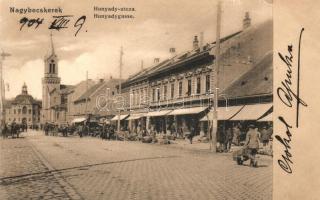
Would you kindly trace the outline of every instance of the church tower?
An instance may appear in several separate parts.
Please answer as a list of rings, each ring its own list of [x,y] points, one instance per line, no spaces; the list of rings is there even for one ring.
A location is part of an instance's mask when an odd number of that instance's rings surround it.
[[[42,123],[49,122],[53,120],[52,117],[52,112],[51,108],[52,106],[58,104],[57,100],[61,99],[60,98],[55,96],[60,93],[60,84],[61,80],[59,76],[58,75],[58,58],[55,52],[52,35],[52,33],[50,34],[51,46],[51,50],[50,54],[45,57],[44,60],[44,76],[42,79],[42,114],[41,119],[42,117]]]

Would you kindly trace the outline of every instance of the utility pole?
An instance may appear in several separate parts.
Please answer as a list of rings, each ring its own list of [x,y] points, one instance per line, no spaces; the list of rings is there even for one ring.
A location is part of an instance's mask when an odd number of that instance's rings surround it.
[[[1,86],[0,91],[1,95],[0,104],[0,119],[1,125],[0,123],[1,127],[4,122],[5,124],[4,108],[5,92],[3,76],[3,61],[6,59],[4,58],[12,55],[8,53],[7,53],[2,50],[0,64],[0,88]]]
[[[89,88],[88,87],[88,71],[86,71],[86,92],[87,92]],[[85,116],[87,113],[87,98],[88,100],[87,96],[85,102],[86,102],[85,107]]]
[[[211,130],[211,150],[212,152],[216,152],[216,143],[217,145],[216,137],[218,129],[218,111],[217,113],[218,105],[218,96],[219,82],[218,78],[219,74],[220,56],[220,39],[221,19],[221,2],[220,0],[218,1],[217,10],[217,17],[216,38],[216,42],[214,55],[215,57],[214,61],[215,65],[214,64],[215,68],[213,68],[212,73],[213,84],[214,94],[213,103],[214,101],[214,109],[211,111],[213,112],[211,124],[212,129]]]
[[[123,48],[121,45],[120,53],[119,68],[119,102],[120,100],[121,90],[121,86],[122,70],[122,63],[123,65],[122,60],[123,52]],[[118,112],[118,116],[117,129],[118,131],[117,138],[120,134],[120,118],[121,112],[121,108],[119,105]],[[125,138],[124,136],[124,140],[125,142]]]

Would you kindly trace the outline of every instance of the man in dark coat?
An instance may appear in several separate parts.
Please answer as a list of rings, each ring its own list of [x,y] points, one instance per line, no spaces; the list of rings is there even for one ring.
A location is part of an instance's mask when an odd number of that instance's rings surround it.
[[[228,151],[230,150],[233,137],[233,133],[231,127],[228,127],[226,132],[225,145],[225,150]]]

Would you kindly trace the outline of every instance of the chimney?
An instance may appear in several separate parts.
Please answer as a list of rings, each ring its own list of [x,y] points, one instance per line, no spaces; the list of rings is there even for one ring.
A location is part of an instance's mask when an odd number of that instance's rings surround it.
[[[154,58],[154,63],[159,63],[160,62],[160,58]]]
[[[199,42],[200,46],[200,50],[204,49],[203,48],[203,47],[204,33],[202,32],[200,32],[200,44]]]
[[[105,79],[101,78],[99,80],[100,83],[104,82],[104,80]]]
[[[194,36],[193,47],[194,50],[199,48],[199,44],[198,37],[196,36]]]
[[[172,47],[172,48],[169,49],[169,51],[171,55],[171,56],[175,56],[176,54],[176,49]]]
[[[244,29],[248,28],[251,24],[251,19],[249,15],[249,12],[246,12],[245,14],[245,18],[243,20],[243,29]]]

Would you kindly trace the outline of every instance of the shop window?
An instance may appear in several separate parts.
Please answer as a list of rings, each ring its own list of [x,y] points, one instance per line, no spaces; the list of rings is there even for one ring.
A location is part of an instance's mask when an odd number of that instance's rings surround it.
[[[200,94],[201,90],[201,77],[197,77],[197,83],[196,94]]]

